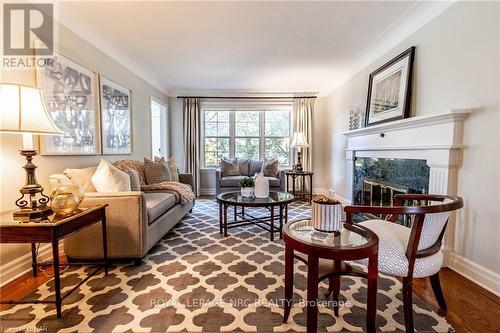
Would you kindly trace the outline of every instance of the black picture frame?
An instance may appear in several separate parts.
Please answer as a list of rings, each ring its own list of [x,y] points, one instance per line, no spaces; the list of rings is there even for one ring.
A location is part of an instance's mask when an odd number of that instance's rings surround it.
[[[416,47],[412,46],[371,73],[369,77],[367,100],[365,118],[365,127],[383,123],[410,117],[412,91],[413,67]],[[404,100],[402,103],[402,111],[391,117],[376,121],[370,121],[370,117],[372,101],[372,97],[373,81],[376,76],[395,64],[408,57],[407,74],[405,84],[405,88]]]

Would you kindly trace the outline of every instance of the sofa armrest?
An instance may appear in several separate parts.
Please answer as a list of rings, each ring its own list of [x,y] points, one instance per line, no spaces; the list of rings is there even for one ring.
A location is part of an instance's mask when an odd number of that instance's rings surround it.
[[[144,193],[139,191],[132,191],[130,192],[100,193],[95,192],[89,193],[85,193],[85,197],[80,206],[85,207],[93,206],[103,204],[108,204],[106,211],[107,236],[108,240],[108,256],[111,258],[141,258],[145,255],[148,243],[147,238],[147,231],[148,223],[146,206]],[[77,259],[95,259],[102,258],[101,228],[100,224],[95,224],[87,228],[64,240],[64,248],[67,256]]]
[[[218,167],[215,171],[215,177],[216,195],[218,195],[221,191],[221,177],[222,179],[221,173],[221,169],[219,168]]]
[[[193,190],[194,190],[194,178],[192,174],[183,173],[179,173],[179,182],[185,184],[190,185]]]

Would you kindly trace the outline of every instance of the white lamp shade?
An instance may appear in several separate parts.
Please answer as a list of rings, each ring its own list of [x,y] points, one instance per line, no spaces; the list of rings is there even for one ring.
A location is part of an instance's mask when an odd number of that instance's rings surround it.
[[[309,146],[305,138],[305,136],[303,132],[295,132],[292,139],[291,146],[289,147],[296,148],[302,148],[307,147]]]
[[[28,133],[40,135],[55,135],[62,134],[50,117],[45,107],[43,100],[42,90],[30,87],[11,84],[0,84],[0,132],[15,133]]]

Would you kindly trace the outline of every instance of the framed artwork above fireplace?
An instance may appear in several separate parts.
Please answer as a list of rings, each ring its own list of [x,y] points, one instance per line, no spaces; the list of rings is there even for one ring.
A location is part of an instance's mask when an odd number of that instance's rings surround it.
[[[369,79],[367,103],[365,121],[365,126],[377,124],[400,119],[408,118],[410,113],[412,82],[412,70],[415,51],[415,47],[413,46],[388,62],[370,74]]]

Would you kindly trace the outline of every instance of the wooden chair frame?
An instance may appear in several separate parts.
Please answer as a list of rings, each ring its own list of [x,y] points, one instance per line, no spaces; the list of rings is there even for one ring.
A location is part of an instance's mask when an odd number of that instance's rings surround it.
[[[395,222],[399,215],[412,215],[415,217],[413,221],[406,251],[406,256],[408,260],[408,273],[406,277],[403,277],[403,295],[404,315],[406,332],[414,332],[412,304],[412,283],[415,261],[418,258],[424,258],[435,254],[441,249],[442,241],[448,221],[447,221],[435,243],[431,246],[422,250],[418,250],[418,247],[426,214],[449,212],[457,210],[463,207],[463,202],[462,198],[443,195],[415,194],[401,194],[395,196],[394,202],[396,206],[347,206],[343,209],[346,213],[346,222],[353,223],[353,214],[365,213],[387,215],[387,221]],[[446,311],[446,303],[442,291],[438,272],[429,277],[433,291],[441,309]],[[424,206],[404,206],[405,203],[417,201],[429,201],[442,202],[446,199],[452,200],[451,202],[440,204]]]

